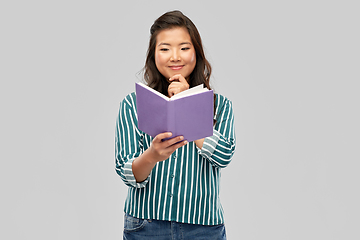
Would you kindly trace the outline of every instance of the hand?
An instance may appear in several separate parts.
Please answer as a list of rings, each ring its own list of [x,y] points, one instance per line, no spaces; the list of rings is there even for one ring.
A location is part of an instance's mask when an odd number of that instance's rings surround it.
[[[184,140],[183,136],[180,136],[176,137],[163,141],[163,139],[168,138],[172,136],[172,132],[167,132],[165,133],[161,133],[156,136],[153,140],[151,145],[150,146],[149,150],[155,161],[158,162],[163,161],[170,157],[171,154],[177,149],[187,144],[187,140],[183,141]]]
[[[180,74],[177,74],[170,78],[169,80],[171,83],[168,88],[168,96],[171,97],[174,95],[179,93],[185,90],[189,89],[189,85],[185,78]]]
[[[202,149],[203,144],[205,139],[203,138],[201,139],[199,139],[194,141],[197,147],[201,149]]]

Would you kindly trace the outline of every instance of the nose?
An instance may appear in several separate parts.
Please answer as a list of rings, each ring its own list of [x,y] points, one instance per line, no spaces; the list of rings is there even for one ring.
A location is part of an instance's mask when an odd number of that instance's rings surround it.
[[[179,52],[175,50],[174,52],[173,50],[171,57],[170,56],[170,61],[180,61],[181,60]]]

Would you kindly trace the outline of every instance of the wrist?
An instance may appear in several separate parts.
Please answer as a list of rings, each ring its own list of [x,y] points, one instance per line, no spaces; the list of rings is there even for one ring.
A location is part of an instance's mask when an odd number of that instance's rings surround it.
[[[147,151],[144,152],[132,162],[132,169],[136,182],[141,182],[145,180],[149,175],[156,164],[153,159],[150,152],[150,151],[145,150]]]
[[[155,166],[155,164],[159,161],[158,158],[157,154],[150,148],[147,148],[149,149],[145,150],[143,154],[142,153],[144,160],[148,163],[146,164],[153,165]]]

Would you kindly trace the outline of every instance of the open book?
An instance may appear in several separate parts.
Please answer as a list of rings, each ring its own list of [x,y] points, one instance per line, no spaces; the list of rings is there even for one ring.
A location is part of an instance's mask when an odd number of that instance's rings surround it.
[[[136,97],[138,121],[138,128],[142,131],[154,137],[160,133],[167,132],[172,132],[172,137],[178,136],[182,135],[189,142],[213,135],[213,91],[203,87],[203,84],[189,89],[175,95],[170,98],[151,88],[142,83],[136,83]]]

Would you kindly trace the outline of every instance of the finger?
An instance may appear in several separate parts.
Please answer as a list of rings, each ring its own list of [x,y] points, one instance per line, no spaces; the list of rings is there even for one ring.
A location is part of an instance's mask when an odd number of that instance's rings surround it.
[[[177,149],[181,147],[186,145],[188,143],[185,139],[184,141],[179,142],[170,146],[168,149],[169,150],[172,152],[173,152]]]
[[[170,93],[169,91],[169,97],[171,97],[175,95],[177,93],[175,91],[171,91]]]
[[[188,83],[186,79],[180,74],[179,78],[179,82],[183,84],[188,86]]]
[[[171,82],[177,80],[179,81],[179,79],[181,75],[182,74],[177,74],[169,78],[169,82],[170,80]]]
[[[176,91],[175,93],[175,89],[168,89],[168,96],[171,97],[174,95],[175,95]]]
[[[155,136],[155,139],[154,137],[153,142],[160,142],[158,143],[162,142],[163,139],[169,138],[173,135],[172,134],[171,132],[164,132],[166,133],[161,133]]]
[[[171,82],[171,83],[168,87],[168,94],[170,97],[187,89],[189,89],[189,85],[186,81],[185,79],[185,83],[179,82]]]
[[[177,74],[175,75],[169,79],[169,81],[173,81],[175,80],[179,81],[179,82],[184,84],[188,84],[188,83],[184,77],[180,74]]]
[[[169,96],[172,96],[180,92],[180,88],[175,86],[170,87],[168,88],[168,92]]]
[[[168,89],[168,93],[170,97],[180,92],[181,92],[181,83],[177,82],[173,82],[169,85]]]
[[[169,147],[173,145],[183,141],[184,139],[184,137],[182,136],[179,136],[172,138],[165,141],[164,142],[166,145],[166,147]]]

